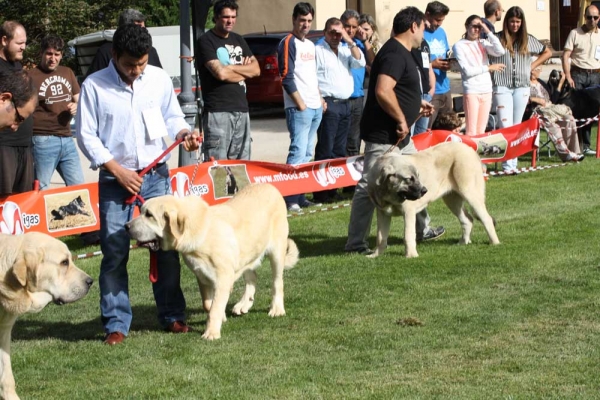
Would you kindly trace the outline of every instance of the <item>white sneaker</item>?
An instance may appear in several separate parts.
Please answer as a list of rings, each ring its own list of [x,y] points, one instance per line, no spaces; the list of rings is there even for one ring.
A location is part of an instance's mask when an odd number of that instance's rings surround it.
[[[302,212],[302,209],[298,204],[294,203],[292,204],[290,204],[287,209],[290,212],[298,213]]]

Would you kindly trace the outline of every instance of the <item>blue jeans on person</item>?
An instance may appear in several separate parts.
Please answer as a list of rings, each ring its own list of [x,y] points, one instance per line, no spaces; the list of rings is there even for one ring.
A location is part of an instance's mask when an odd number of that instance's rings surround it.
[[[300,112],[296,107],[290,107],[285,109],[287,127],[290,134],[290,144],[286,164],[295,165],[309,162],[313,158],[315,146],[317,130],[320,124],[323,114],[322,106],[316,109],[308,108]],[[300,204],[304,202],[304,194],[298,195],[285,196],[286,205],[296,204]]]
[[[32,138],[32,148],[34,160],[35,177],[39,182],[41,190],[49,189],[53,173],[56,170],[64,181],[67,186],[77,185],[85,183],[78,150],[72,137],[68,137],[49,135],[34,135]]]
[[[113,175],[104,170],[100,170],[99,177],[100,238],[103,256],[99,277],[101,320],[106,333],[120,332],[127,336],[131,325],[132,311],[129,297],[127,264],[129,257],[130,238],[123,225],[133,218],[134,207],[142,205],[137,201],[131,205],[124,204],[131,194],[121,186]],[[186,302],[180,287],[180,265],[178,252],[173,251],[157,251],[158,281],[152,285],[160,323],[164,328],[176,321],[185,321]],[[169,171],[165,163],[153,171],[146,174],[139,194],[146,200],[170,193]]]
[[[429,117],[419,117],[414,123],[411,127],[411,135],[416,135],[428,131]],[[432,96],[428,93],[424,93],[421,97],[424,101],[431,102],[432,100]]]
[[[493,102],[492,109],[496,109],[496,114],[500,128],[506,128],[521,123],[527,105],[529,100],[530,92],[530,87],[509,88],[507,87],[498,86],[493,88]],[[517,169],[518,158],[515,158],[502,162],[503,171],[512,171]]]

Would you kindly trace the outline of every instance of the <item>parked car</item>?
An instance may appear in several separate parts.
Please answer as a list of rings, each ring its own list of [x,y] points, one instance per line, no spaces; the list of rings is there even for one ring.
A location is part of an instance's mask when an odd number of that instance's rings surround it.
[[[248,44],[252,52],[259,62],[261,73],[259,77],[246,80],[247,96],[250,107],[278,106],[283,108],[283,91],[281,79],[279,74],[278,55],[277,49],[280,42],[289,32],[275,32],[271,33],[253,33],[244,35],[244,38]],[[308,40],[315,42],[324,36],[322,30],[312,30],[307,35]]]

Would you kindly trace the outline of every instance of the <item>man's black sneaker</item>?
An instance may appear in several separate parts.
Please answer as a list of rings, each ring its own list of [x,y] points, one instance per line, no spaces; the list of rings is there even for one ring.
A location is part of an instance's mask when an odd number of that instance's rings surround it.
[[[426,234],[421,236],[417,235],[417,241],[423,241],[434,240],[444,235],[445,231],[444,227],[440,226],[439,227],[431,228],[429,230]]]

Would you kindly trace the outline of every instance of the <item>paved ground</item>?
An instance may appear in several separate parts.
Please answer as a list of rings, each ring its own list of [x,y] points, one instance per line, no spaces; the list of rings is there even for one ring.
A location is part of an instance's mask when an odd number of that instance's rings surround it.
[[[252,116],[252,134],[253,138],[252,149],[252,159],[256,160],[280,163],[285,163],[289,142],[289,135],[286,127],[284,113],[280,110],[276,110],[271,113],[262,113],[258,116]],[[89,161],[80,153],[81,160],[86,182],[95,182],[98,178],[98,172],[89,169]],[[462,94],[462,88],[460,74],[456,73],[450,72],[451,88],[453,94],[457,95]],[[561,69],[560,65],[554,64],[543,65],[541,78],[546,79],[552,69]],[[178,159],[178,151],[177,149],[172,152],[172,156],[168,163],[171,169],[177,167]],[[51,181],[53,188],[65,185],[59,175],[55,173]]]

